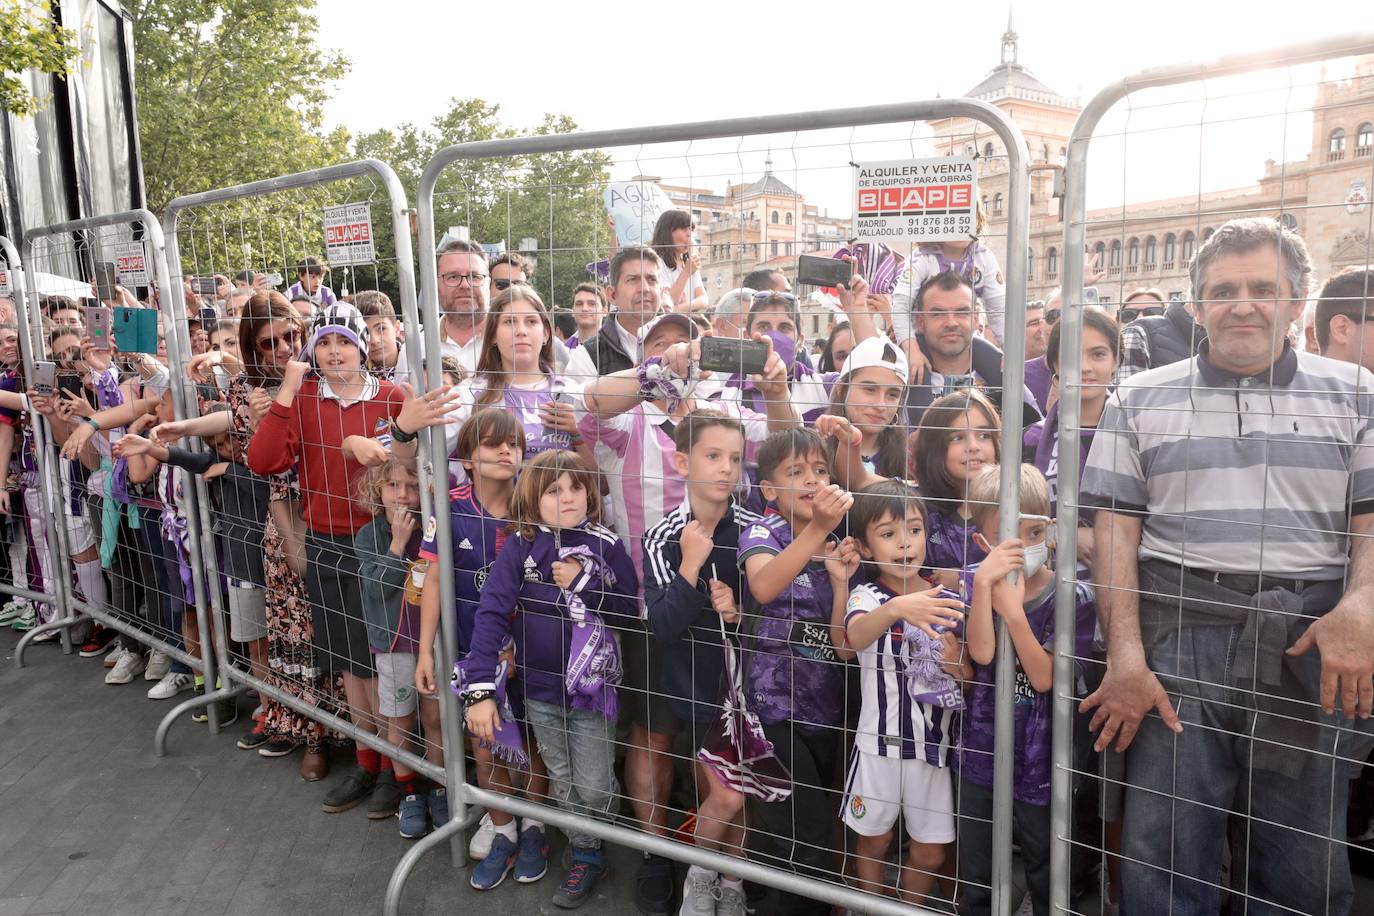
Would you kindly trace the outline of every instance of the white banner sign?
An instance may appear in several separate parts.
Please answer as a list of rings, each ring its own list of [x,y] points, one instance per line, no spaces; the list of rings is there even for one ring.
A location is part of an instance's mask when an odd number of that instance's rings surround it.
[[[931,158],[860,163],[855,172],[855,234],[860,240],[915,243],[968,240],[974,233],[977,190],[973,160],[968,157],[937,157]]]
[[[657,184],[650,182],[610,182],[603,195],[608,215],[614,219],[618,245],[622,247],[629,245],[648,245],[652,239],[655,226],[661,213],[674,207],[673,203]]]
[[[8,295],[10,292],[10,272],[6,269],[0,269],[0,295]]]
[[[132,289],[137,286],[148,286],[149,282],[144,247],[142,241],[132,241],[113,244],[113,254],[119,283],[127,289]]]
[[[370,203],[356,203],[325,207],[323,211],[327,261],[332,267],[375,263],[376,259],[374,247]]]

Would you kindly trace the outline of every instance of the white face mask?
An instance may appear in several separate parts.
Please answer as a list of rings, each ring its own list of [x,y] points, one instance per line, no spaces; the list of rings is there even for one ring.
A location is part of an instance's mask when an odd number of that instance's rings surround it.
[[[1047,541],[1035,545],[1027,546],[1024,551],[1025,565],[1025,573],[1027,577],[1033,576],[1045,566],[1049,558],[1049,546]]]

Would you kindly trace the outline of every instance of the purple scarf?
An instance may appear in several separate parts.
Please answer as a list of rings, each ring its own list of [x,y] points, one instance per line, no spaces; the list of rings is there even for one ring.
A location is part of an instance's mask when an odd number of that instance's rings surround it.
[[[963,709],[965,704],[959,683],[941,666],[944,660],[942,644],[919,627],[908,624],[903,627],[902,647],[901,652],[905,668],[907,693],[912,701],[953,710]],[[958,594],[945,588],[940,594],[941,598],[959,598]]]
[[[837,250],[833,256],[838,259],[847,255],[852,258],[856,270],[867,282],[872,293],[882,295],[889,295],[895,287],[898,277],[904,269],[906,258],[894,251],[884,243],[856,242]]]
[[[594,574],[600,573],[603,588],[614,585],[614,577],[610,570],[595,557],[588,546],[579,545],[558,549],[558,560],[574,560],[582,566],[582,571],[569,589],[562,590],[562,597],[573,623],[569,655],[565,675],[565,688],[571,699],[571,708],[597,712],[614,722],[618,717],[618,686],[624,676],[616,642],[598,614],[587,607],[579,594],[589,584]]]
[[[478,745],[489,750],[499,759],[509,765],[526,770],[529,765],[529,757],[515,716],[510,703],[507,687],[510,665],[503,659],[498,666],[495,679],[495,700],[501,725],[494,732],[493,741],[480,740]],[[471,680],[466,669],[466,659],[456,664],[451,679],[451,690],[460,697]],[[503,647],[503,651],[514,644],[509,637]]]

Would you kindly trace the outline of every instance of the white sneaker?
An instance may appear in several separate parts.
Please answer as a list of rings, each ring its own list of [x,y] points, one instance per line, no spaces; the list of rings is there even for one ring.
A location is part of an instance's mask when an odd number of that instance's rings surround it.
[[[720,898],[718,878],[714,873],[692,866],[689,870],[684,885],[679,916],[714,916],[717,912],[717,902]]]
[[[24,615],[27,609],[31,609],[29,604],[25,599],[15,598],[5,604],[0,610],[0,626],[9,625]]]
[[[470,859],[476,862],[482,861],[489,855],[496,831],[489,812],[482,817],[477,830],[469,842],[468,850]]]
[[[718,895],[716,909],[717,916],[746,916],[749,912],[746,893],[738,882],[733,885],[722,880],[717,887],[716,891]]]
[[[144,676],[145,680],[154,682],[159,681],[169,673],[172,658],[157,650],[153,650],[148,661]]]
[[[182,692],[192,689],[194,685],[194,679],[191,674],[183,672],[169,672],[147,692],[148,699],[159,700],[169,699]]]
[[[105,683],[113,685],[131,683],[138,674],[143,673],[145,666],[143,655],[139,652],[123,648],[119,653],[115,664],[104,678]]]

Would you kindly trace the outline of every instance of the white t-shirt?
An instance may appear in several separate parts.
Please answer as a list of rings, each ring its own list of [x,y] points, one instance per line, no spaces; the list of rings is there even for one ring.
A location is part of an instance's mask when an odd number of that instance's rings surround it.
[[[680,308],[688,304],[700,294],[705,294],[705,287],[699,272],[693,274],[685,286],[675,305]],[[670,268],[665,265],[660,266],[660,289],[670,291],[681,275],[683,268],[680,262],[678,267]]]
[[[579,388],[583,387],[601,375],[594,364],[586,346],[580,345],[572,351],[563,371],[569,383]],[[612,321],[609,326],[617,333],[619,343],[634,363],[637,359],[639,345],[637,335],[627,330],[617,321]],[[604,333],[606,325],[601,328],[597,333]]]
[[[441,338],[441,358],[446,357],[452,358],[468,373],[475,372],[482,348],[483,335],[480,330],[465,344],[460,344],[445,335]],[[409,382],[409,370],[407,349],[402,344],[393,377],[398,382]]]

